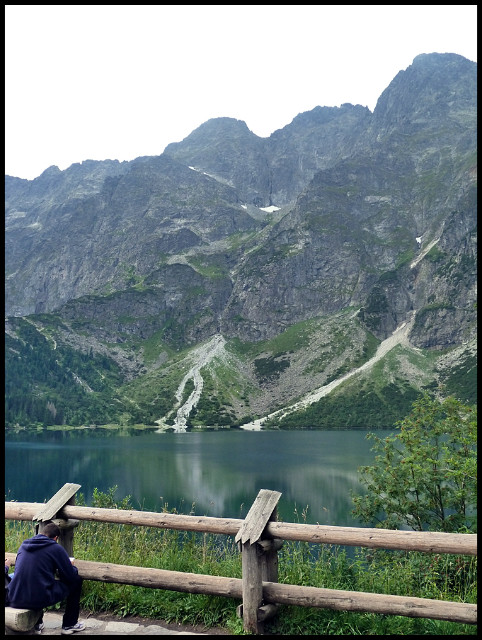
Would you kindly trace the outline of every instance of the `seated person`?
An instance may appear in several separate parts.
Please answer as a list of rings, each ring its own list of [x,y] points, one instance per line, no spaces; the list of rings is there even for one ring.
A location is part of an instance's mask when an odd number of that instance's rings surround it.
[[[68,555],[64,548],[56,543],[61,531],[55,523],[51,522],[44,526],[43,532],[36,535],[22,542],[17,555],[13,577],[6,587],[6,605],[15,608],[42,609],[66,599],[66,608],[63,616],[61,634],[71,634],[85,629],[85,625],[78,622],[82,581],[78,574],[77,568],[72,564]],[[43,611],[35,627],[35,631],[41,631],[43,627]],[[6,575],[9,573],[6,560]]]

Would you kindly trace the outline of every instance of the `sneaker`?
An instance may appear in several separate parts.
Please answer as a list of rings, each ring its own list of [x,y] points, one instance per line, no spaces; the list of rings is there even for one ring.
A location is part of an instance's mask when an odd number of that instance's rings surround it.
[[[75,624],[75,625],[67,627],[62,627],[61,632],[61,634],[67,634],[65,635],[71,634],[82,631],[85,629],[85,625],[79,622]]]
[[[37,634],[41,634],[44,627],[45,626],[43,622],[41,622],[34,625],[34,633]]]

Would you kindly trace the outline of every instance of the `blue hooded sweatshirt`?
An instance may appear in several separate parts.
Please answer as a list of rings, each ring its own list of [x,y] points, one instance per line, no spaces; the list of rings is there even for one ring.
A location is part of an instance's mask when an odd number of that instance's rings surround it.
[[[17,608],[41,609],[59,602],[68,596],[72,584],[77,581],[78,569],[73,566],[65,549],[54,540],[42,534],[38,534],[22,543],[17,555],[13,577],[7,588],[8,605]]]

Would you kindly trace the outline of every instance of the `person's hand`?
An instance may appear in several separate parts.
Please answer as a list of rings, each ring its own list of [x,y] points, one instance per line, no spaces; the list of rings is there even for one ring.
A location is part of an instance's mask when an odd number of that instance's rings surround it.
[[[5,561],[5,566],[9,568],[11,566],[12,562],[11,560],[6,558]]]

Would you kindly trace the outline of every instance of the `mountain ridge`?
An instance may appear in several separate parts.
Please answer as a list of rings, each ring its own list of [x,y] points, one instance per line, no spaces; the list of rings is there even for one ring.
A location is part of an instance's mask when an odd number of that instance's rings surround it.
[[[14,361],[26,328],[21,317],[34,319],[40,336],[27,333],[36,344],[42,333],[71,350],[110,358],[118,369],[116,400],[101,420],[126,414],[128,421],[152,421],[163,412],[151,410],[139,394],[156,403],[148,386],[165,385],[166,415],[185,371],[182,354],[220,334],[237,365],[214,367],[189,418],[194,426],[213,419],[236,427],[254,413],[270,413],[370,360],[377,345],[414,314],[409,340],[384,381],[376,371],[356,378],[373,401],[377,398],[391,415],[385,396],[394,398],[392,384],[400,390],[400,399],[444,381],[456,389],[455,372],[464,370],[464,394],[471,399],[476,313],[476,64],[454,54],[421,54],[405,71],[400,71],[380,97],[373,113],[361,106],[315,107],[264,139],[251,132],[244,121],[217,117],[201,125],[182,141],[168,145],[162,155],[127,161],[86,161],[63,171],[51,166],[32,182],[6,176],[6,300],[9,355]],[[33,380],[31,391],[62,403],[56,392]],[[439,371],[436,364],[449,350],[461,351],[456,361]],[[418,362],[410,377],[402,360]],[[336,391],[352,393],[353,380]],[[28,366],[24,354],[12,367]],[[85,419],[96,411],[84,407]]]

